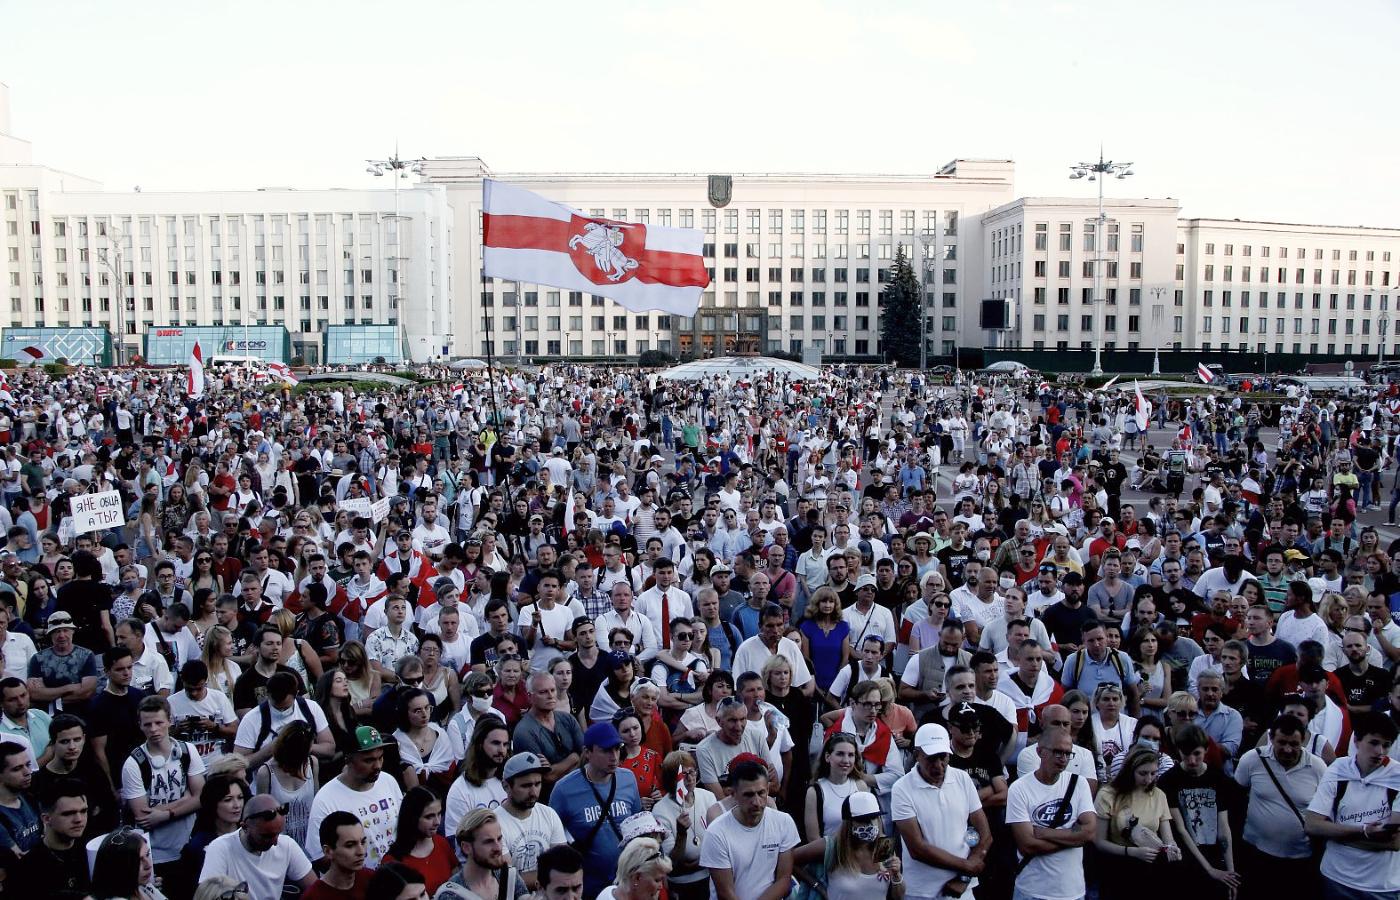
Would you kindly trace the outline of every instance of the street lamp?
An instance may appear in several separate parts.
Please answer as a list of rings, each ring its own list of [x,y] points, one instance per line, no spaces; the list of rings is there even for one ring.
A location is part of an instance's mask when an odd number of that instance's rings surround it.
[[[1133,174],[1132,163],[1116,163],[1104,160],[1102,150],[1098,162],[1079,163],[1071,167],[1071,179],[1087,178],[1098,183],[1098,213],[1094,246],[1095,257],[1092,261],[1094,265],[1094,311],[1093,320],[1095,336],[1094,362],[1091,374],[1097,376],[1104,374],[1101,363],[1102,350],[1101,306],[1104,302],[1102,287],[1103,257],[1103,235],[1106,229],[1106,220],[1104,210],[1104,179],[1110,175],[1122,180]]]
[[[1379,339],[1378,344],[1377,365],[1382,364],[1384,357],[1385,341],[1390,314],[1385,304],[1385,298],[1383,298],[1383,305],[1378,317]]]
[[[390,297],[401,337],[406,337],[406,327],[405,316],[408,311],[406,305],[399,302],[405,299],[405,275],[402,264],[408,257],[402,255],[402,216],[400,211],[399,182],[407,178],[410,173],[421,176],[424,172],[425,157],[414,160],[401,159],[396,148],[394,155],[384,160],[367,160],[366,173],[382,178],[387,172],[393,179],[394,198],[393,235],[394,239],[393,256],[386,256],[386,262],[392,261],[394,274],[393,293]]]
[[[124,236],[112,221],[107,224],[107,236],[111,247],[98,249],[99,259],[112,272],[116,287],[116,325],[117,337],[115,350],[117,367],[124,364],[125,338],[123,320],[125,297],[124,287],[122,283],[123,271],[122,265]]]
[[[938,221],[935,215],[933,229],[920,232],[917,241],[920,248],[919,271],[920,296],[919,301],[920,372],[927,371],[927,338],[926,334],[928,313],[927,306],[929,271],[930,264],[936,264],[939,253],[939,234]],[[928,251],[931,247],[934,252],[931,258]]]
[[[1159,354],[1162,337],[1161,327],[1164,317],[1165,307],[1161,300],[1167,289],[1161,286],[1150,289],[1154,299],[1152,310],[1152,320],[1154,336],[1154,345],[1153,376],[1161,375]]]

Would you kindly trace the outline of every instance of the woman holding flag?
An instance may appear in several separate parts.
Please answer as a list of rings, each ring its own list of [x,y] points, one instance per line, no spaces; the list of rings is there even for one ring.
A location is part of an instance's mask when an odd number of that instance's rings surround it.
[[[697,765],[693,756],[687,751],[674,751],[666,756],[661,766],[661,787],[663,795],[653,807],[652,813],[667,832],[660,850],[669,857],[673,867],[668,879],[668,895],[675,900],[708,900],[710,893],[709,871],[699,865],[701,847],[705,837],[708,809],[718,801],[712,793],[698,785]]]

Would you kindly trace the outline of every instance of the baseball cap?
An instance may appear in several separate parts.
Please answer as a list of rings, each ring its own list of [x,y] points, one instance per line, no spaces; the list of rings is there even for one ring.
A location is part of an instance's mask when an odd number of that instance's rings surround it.
[[[457,590],[455,582],[450,576],[440,576],[433,581],[432,586],[434,593],[439,596],[450,590],[453,591]]]
[[[951,752],[951,742],[946,728],[938,724],[930,723],[919,727],[914,740],[914,746],[920,751],[928,755],[947,754]]]
[[[607,749],[621,747],[623,742],[617,729],[612,723],[604,721],[592,724],[584,734],[584,747]]]
[[[723,563],[718,563],[710,569],[710,573],[712,576],[718,574],[732,574],[732,569]]]
[[[502,780],[507,782],[518,775],[533,773],[545,773],[551,770],[550,764],[543,758],[532,752],[521,752],[513,755],[505,763],[502,774]]]
[[[1311,557],[1306,553],[1297,549],[1290,549],[1285,552],[1285,558],[1289,561],[1309,560]]]
[[[980,718],[971,702],[963,701],[951,706],[946,716],[947,721],[954,726],[964,729],[980,723]]]
[[[76,626],[71,615],[64,611],[56,611],[47,618],[46,623],[45,634],[51,634],[57,630],[66,629],[76,630]]]
[[[877,588],[876,577],[867,573],[860,576],[857,580],[855,585],[856,591],[867,587],[872,588]]]
[[[879,801],[875,794],[869,791],[858,791],[849,795],[842,803],[842,820],[850,820],[870,818],[881,815]]]
[[[363,725],[356,728],[354,732],[354,746],[350,752],[365,752],[387,746],[387,742],[383,739],[379,730],[373,726]]]
[[[1140,550],[1142,549],[1142,542],[1137,538],[1130,538],[1125,545],[1125,549]]]
[[[732,774],[739,765],[745,762],[752,762],[767,768],[768,764],[766,760],[756,754],[749,752],[745,752],[737,755],[730,760],[726,768],[726,774]]]
[[[412,531],[408,529],[400,529],[396,535],[396,539],[401,539],[406,537],[412,539]]]

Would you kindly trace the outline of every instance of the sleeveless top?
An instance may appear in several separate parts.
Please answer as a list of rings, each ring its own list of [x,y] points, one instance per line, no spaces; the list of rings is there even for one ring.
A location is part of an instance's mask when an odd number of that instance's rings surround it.
[[[857,779],[849,778],[843,785],[836,785],[824,777],[817,781],[821,803],[819,822],[824,836],[831,837],[839,831],[842,821],[842,808],[845,799],[855,792],[860,783]]]
[[[294,639],[294,651],[283,664],[287,666],[297,673],[301,680],[304,687],[309,691],[314,691],[315,685],[310,681],[304,658],[302,657],[301,650],[303,643],[300,639]]]
[[[269,793],[279,804],[286,804],[289,809],[285,819],[284,833],[298,842],[298,846],[304,846],[308,827],[311,807],[316,793],[316,787],[314,773],[307,778],[300,788],[293,790],[286,787],[279,781],[277,774],[270,763],[264,763],[262,769],[268,771]]]
[[[439,666],[438,677],[435,685],[431,685],[425,680],[420,687],[429,692],[432,697],[435,708],[443,708],[448,699],[448,690],[446,682],[446,669]]]

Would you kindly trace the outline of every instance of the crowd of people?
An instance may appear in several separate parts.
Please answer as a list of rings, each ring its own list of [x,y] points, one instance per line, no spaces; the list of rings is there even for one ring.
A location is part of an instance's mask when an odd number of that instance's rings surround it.
[[[887,368],[836,367],[805,383],[774,375],[675,382],[633,370],[564,365],[514,373],[425,369],[412,388],[285,389],[228,370],[191,398],[182,372],[79,369],[64,377],[13,371],[0,395],[0,863],[4,889],[50,897],[197,900],[493,898],[945,898],[1214,897],[1400,898],[1400,766],[1388,757],[1400,718],[1400,549],[1357,518],[1400,497],[1392,477],[1398,402],[1386,385],[1363,397],[1160,395],[1145,425],[1128,393],[959,376],[946,385]],[[119,491],[122,524],[95,522],[80,497]]]

